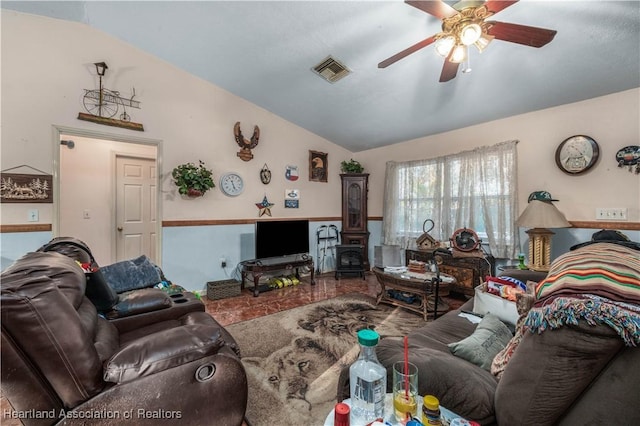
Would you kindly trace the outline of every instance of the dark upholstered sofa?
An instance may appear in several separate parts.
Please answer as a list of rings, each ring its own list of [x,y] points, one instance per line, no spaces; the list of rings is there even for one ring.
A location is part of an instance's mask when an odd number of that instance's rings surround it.
[[[58,252],[35,252],[26,254],[1,273],[1,391],[25,425],[82,424],[120,425],[165,424],[201,425],[205,424],[238,425],[242,423],[247,405],[247,380],[235,341],[225,329],[205,312],[201,302],[185,295],[186,310],[180,303],[137,315],[130,312],[127,316],[110,320],[98,313],[95,306],[85,295],[87,281],[84,271],[74,259]]]
[[[637,346],[640,336],[637,295],[640,290],[640,251],[631,250],[614,252],[611,244],[599,244],[576,250],[559,258],[538,288],[533,308],[518,323],[531,325],[522,335],[499,380],[489,371],[452,354],[448,345],[462,340],[473,334],[477,326],[458,314],[464,311],[473,311],[474,299],[409,334],[409,361],[416,364],[419,370],[419,393],[436,395],[443,406],[464,417],[485,425],[496,424],[508,426],[525,425],[623,425],[640,424],[640,350]],[[391,371],[392,363],[403,360],[403,340],[396,338],[385,338],[377,347],[378,359]],[[605,299],[586,299],[587,292],[617,300],[607,304],[599,302]],[[553,312],[553,306],[559,306],[555,324],[547,317]],[[592,314],[590,306],[602,306],[600,311]],[[602,316],[605,304],[611,317]],[[619,312],[632,313],[623,318]],[[609,319],[616,327],[605,323]]]

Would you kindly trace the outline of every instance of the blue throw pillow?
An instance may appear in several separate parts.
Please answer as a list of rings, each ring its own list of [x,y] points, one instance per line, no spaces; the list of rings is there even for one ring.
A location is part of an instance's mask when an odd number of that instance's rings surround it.
[[[118,293],[144,288],[151,287],[162,281],[158,267],[154,264],[144,255],[134,259],[123,261],[99,268],[108,284]]]

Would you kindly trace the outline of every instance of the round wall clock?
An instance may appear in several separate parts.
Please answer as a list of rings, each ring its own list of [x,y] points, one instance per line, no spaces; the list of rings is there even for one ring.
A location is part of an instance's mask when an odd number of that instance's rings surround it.
[[[599,147],[596,141],[592,137],[581,135],[575,135],[564,140],[558,147],[555,154],[555,160],[558,167],[564,172],[568,174],[575,175],[580,174],[585,172],[596,164],[599,154]]]
[[[225,173],[220,179],[220,188],[223,193],[228,196],[238,196],[243,192],[244,188],[244,183],[242,177],[236,173]]]

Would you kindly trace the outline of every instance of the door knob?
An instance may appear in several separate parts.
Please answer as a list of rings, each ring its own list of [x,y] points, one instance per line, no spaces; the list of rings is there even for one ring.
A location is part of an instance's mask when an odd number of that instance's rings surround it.
[[[123,227],[122,226],[118,226],[117,229],[120,233],[121,232],[123,231]]]

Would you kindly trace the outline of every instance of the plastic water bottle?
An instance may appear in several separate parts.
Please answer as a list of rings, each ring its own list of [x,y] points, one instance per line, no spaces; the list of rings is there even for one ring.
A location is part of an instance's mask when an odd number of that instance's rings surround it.
[[[386,381],[387,373],[385,367],[380,364],[376,355],[375,348],[379,341],[379,334],[373,330],[366,329],[358,331],[358,341],[360,345],[360,353],[358,358],[350,367],[351,426],[358,426],[365,425],[379,418],[384,418],[384,408],[386,389]]]

